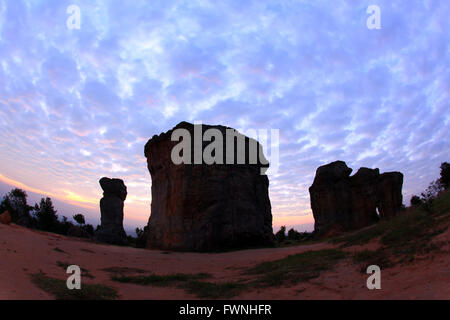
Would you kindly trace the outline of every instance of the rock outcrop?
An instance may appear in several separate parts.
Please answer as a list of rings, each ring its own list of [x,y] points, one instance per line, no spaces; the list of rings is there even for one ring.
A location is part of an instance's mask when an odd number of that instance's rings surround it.
[[[399,172],[390,172],[381,174],[378,183],[378,205],[379,213],[381,218],[389,218],[395,216],[399,210],[402,206],[403,200],[402,195],[403,175]]]
[[[5,211],[1,214],[0,215],[0,223],[8,225],[11,224],[11,217],[9,213],[9,211]]]
[[[99,182],[104,192],[103,197],[100,201],[101,219],[101,224],[98,231],[95,232],[95,240],[102,242],[121,245],[127,243],[126,234],[123,228],[123,219],[124,215],[123,211],[124,207],[124,202],[127,195],[127,189],[122,179],[112,179],[104,177]]]
[[[317,169],[313,185],[309,188],[311,205],[315,221],[315,232],[319,235],[332,235],[364,227],[374,223],[381,218],[389,218],[395,215],[400,211],[402,204],[402,193],[403,175],[399,172],[393,172],[380,174],[379,169],[360,168],[355,175],[350,176],[352,170],[342,161],[338,161],[322,166]]]
[[[265,245],[273,243],[271,206],[268,191],[269,182],[267,176],[261,174],[261,169],[269,167],[259,144],[255,140],[242,136],[233,129],[222,126],[194,125],[186,122],[182,122],[173,129],[149,140],[145,147],[145,152],[152,181],[152,194],[151,215],[149,219],[146,247],[171,250],[192,251],[218,251],[230,248]],[[175,146],[181,142],[171,140],[172,134],[176,129],[184,129],[192,138],[190,142],[192,163],[175,164],[171,156]],[[196,151],[202,153],[211,144],[211,140],[202,142],[203,135],[207,129],[213,129],[223,137],[223,144],[216,148],[214,155],[220,160],[208,165],[202,158],[200,162],[194,162]],[[245,161],[241,164],[226,164],[226,154],[237,160],[236,148],[226,148],[226,133],[234,133],[245,140]],[[249,151],[255,145],[263,161],[250,162]],[[201,137],[195,136],[194,132],[200,133]],[[185,152],[190,152],[183,149],[183,157]]]

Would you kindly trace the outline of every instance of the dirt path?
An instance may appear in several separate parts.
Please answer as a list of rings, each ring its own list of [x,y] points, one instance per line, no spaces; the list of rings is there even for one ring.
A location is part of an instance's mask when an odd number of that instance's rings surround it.
[[[87,270],[94,278],[83,278],[84,283],[100,283],[116,288],[121,299],[195,299],[196,296],[188,294],[184,290],[172,287],[154,287],[114,282],[110,280],[111,274],[101,269],[115,267],[140,269],[157,274],[188,273],[210,273],[213,277],[213,281],[235,281],[241,277],[242,270],[264,261],[280,259],[288,255],[313,250],[332,248],[332,245],[325,243],[282,248],[270,248],[246,250],[222,253],[168,253],[156,250],[147,250],[98,244],[86,241],[28,229],[14,225],[0,225],[0,299],[53,299],[50,295],[36,287],[30,280],[30,275],[41,271],[52,277],[66,280],[67,276],[64,269],[57,265],[58,261],[64,263],[75,264]],[[450,266],[448,254],[441,254],[433,260],[427,259],[405,267],[395,267],[382,272],[382,290],[370,291],[365,286],[368,275],[361,273],[356,265],[347,259],[338,264],[335,269],[323,273],[320,277],[292,287],[257,289],[239,294],[238,299],[426,299],[450,299]]]

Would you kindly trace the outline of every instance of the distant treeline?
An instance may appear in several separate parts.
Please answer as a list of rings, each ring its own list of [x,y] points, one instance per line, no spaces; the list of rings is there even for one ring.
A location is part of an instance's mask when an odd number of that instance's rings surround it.
[[[432,211],[433,207],[432,205],[434,201],[437,197],[440,192],[450,189],[450,164],[446,162],[442,162],[440,168],[440,178],[436,180],[431,182],[426,190],[422,192],[420,196],[414,195],[411,197],[410,202],[411,206],[420,206],[426,211]]]
[[[72,216],[73,222],[69,220],[66,216],[59,217],[53,205],[51,198],[47,197],[43,198],[33,206],[28,205],[27,200],[28,195],[25,190],[15,188],[5,195],[0,203],[0,214],[5,211],[9,211],[12,223],[34,229],[70,236],[82,238],[93,239],[95,234],[99,227],[99,225],[95,228],[90,224],[86,224],[84,214],[78,213]],[[132,245],[137,245],[142,246],[142,242],[139,238],[143,233],[143,229],[136,228],[136,233],[137,237],[128,236],[128,242]]]

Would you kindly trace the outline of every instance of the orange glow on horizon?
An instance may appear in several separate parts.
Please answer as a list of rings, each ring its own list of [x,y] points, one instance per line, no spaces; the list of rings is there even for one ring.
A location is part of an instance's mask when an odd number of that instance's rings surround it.
[[[25,184],[15,180],[9,178],[4,176],[5,175],[0,174],[0,181],[12,186],[23,189],[27,191],[55,198],[64,202],[84,208],[89,209],[94,209],[96,208],[92,205],[97,203],[97,201],[94,202],[92,199],[85,198],[70,191],[63,191],[67,195],[59,195],[52,192],[45,191],[37,188],[31,187]]]
[[[99,210],[99,199],[82,196],[70,190],[62,190],[63,194],[58,194],[32,187],[18,181],[11,179],[0,174],[0,181],[12,186],[23,189],[27,191],[55,198],[66,203],[86,209]],[[151,199],[141,199],[135,196],[131,196],[125,201],[124,214],[124,218],[147,223],[150,213],[149,206],[151,202]],[[278,228],[284,225],[289,226],[315,223],[312,213],[309,211],[305,211],[306,215],[296,216],[281,216],[273,213],[273,225],[274,229]]]
[[[293,225],[310,224],[315,222],[312,213],[309,213],[311,214],[300,216],[292,217],[274,216],[273,219],[273,226],[274,228],[279,227],[286,225],[288,226]]]

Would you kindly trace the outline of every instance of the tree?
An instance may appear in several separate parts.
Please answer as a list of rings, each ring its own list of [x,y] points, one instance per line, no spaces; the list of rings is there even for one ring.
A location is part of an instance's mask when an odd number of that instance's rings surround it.
[[[148,233],[148,226],[146,226],[142,229],[140,228],[136,228],[136,234],[137,236],[135,246],[138,248],[143,248],[145,247]]]
[[[439,193],[439,192],[443,190],[443,186],[440,180],[441,179],[439,179],[430,183],[428,187],[425,191],[421,193],[421,199],[422,205],[424,209],[425,210],[431,213],[433,210],[433,203]]]
[[[30,211],[32,208],[27,203],[27,195],[26,191],[18,188],[14,188],[5,196],[0,204],[0,213],[6,210],[8,210],[11,216],[12,221],[19,224],[23,225],[30,226]]]
[[[413,195],[410,200],[411,207],[412,206],[417,206],[422,204],[422,201],[420,197],[416,195]]]
[[[288,231],[287,237],[288,239],[293,240],[300,240],[301,236],[301,234],[297,231],[292,228]]]
[[[144,232],[144,230],[140,228],[136,228],[135,230],[137,237],[138,238],[142,236],[143,236]]]
[[[48,196],[46,199],[42,198],[39,205],[37,203],[34,208],[35,214],[37,220],[38,228],[45,231],[57,231],[59,223],[57,213],[53,206],[52,201]]]
[[[80,226],[85,224],[85,219],[83,215],[81,214],[77,214],[73,216],[74,221],[76,221]]]
[[[60,234],[67,235],[67,234],[69,230],[73,225],[68,219],[66,216],[63,216],[61,222],[58,221],[58,228],[54,231]]]
[[[275,234],[275,237],[278,242],[283,242],[286,238],[286,226],[282,226],[279,231]]]
[[[446,162],[445,162],[441,164],[440,169],[441,169],[440,173],[441,177],[440,176],[440,181],[444,189],[446,190],[450,188],[450,164]]]
[[[90,224],[86,224],[84,227],[85,230],[90,236],[94,236],[94,227]]]

